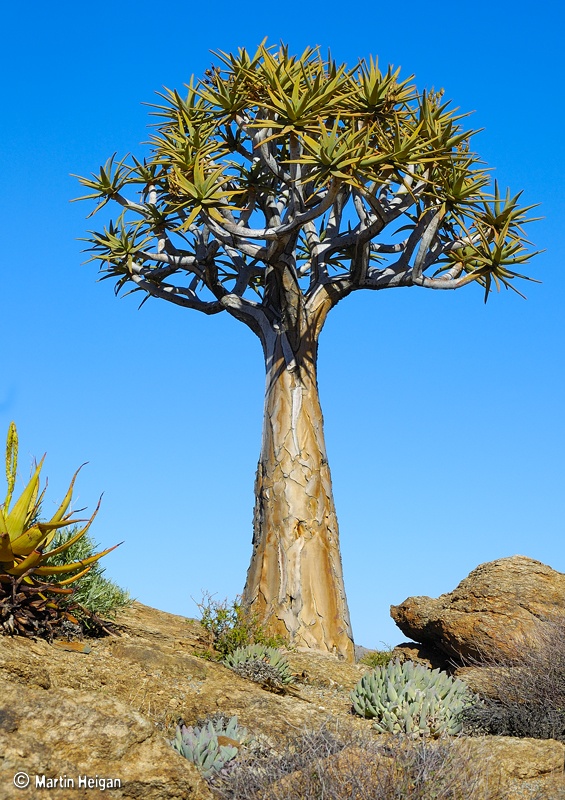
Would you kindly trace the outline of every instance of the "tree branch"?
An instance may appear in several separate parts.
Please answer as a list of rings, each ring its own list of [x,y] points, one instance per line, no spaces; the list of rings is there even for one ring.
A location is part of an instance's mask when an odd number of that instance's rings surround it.
[[[440,208],[429,207],[422,216],[422,219],[432,213],[432,217],[426,226],[422,234],[418,250],[412,270],[412,278],[415,282],[422,274],[427,254],[443,218],[444,214]]]
[[[335,181],[325,193],[319,203],[313,208],[298,214],[290,220],[275,227],[259,229],[250,229],[235,222],[225,209],[217,209],[223,218],[221,226],[228,235],[236,236],[249,239],[264,239],[268,241],[276,241],[285,235],[292,232],[306,223],[322,215],[332,204],[337,194],[338,186]],[[210,219],[210,226],[216,221]]]
[[[216,301],[203,301],[189,288],[182,288],[167,284],[154,284],[140,275],[132,272],[131,279],[139,288],[144,290],[151,296],[162,299],[177,305],[198,310],[208,315],[212,315],[220,312],[224,310],[222,304]]]

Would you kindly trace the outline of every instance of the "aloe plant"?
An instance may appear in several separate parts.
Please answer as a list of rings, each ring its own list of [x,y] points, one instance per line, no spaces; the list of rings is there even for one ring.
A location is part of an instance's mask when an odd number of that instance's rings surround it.
[[[100,501],[89,520],[74,518],[70,508],[75,480],[81,468],[76,471],[61,504],[50,520],[40,521],[41,505],[45,490],[40,488],[40,475],[45,455],[35,467],[31,477],[20,496],[12,504],[18,459],[18,440],[16,427],[13,421],[9,426],[6,451],[7,494],[4,502],[0,507],[0,579],[3,617],[9,605],[10,612],[5,620],[1,620],[4,631],[13,632],[18,631],[17,597],[22,602],[31,595],[33,599],[28,606],[38,612],[50,607],[55,609],[57,604],[47,602],[45,595],[69,595],[73,593],[71,585],[85,576],[96,562],[114,549],[117,545],[85,558],[64,563],[54,564],[48,561],[65,552],[86,535],[99,510]],[[57,532],[82,522],[87,522],[57,547],[50,547]],[[20,625],[19,632],[23,633],[24,629]]]

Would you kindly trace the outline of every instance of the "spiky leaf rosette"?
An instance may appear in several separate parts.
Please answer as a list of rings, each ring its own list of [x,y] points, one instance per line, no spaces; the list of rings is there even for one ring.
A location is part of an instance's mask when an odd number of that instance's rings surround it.
[[[105,277],[117,279],[116,292],[123,287],[211,314],[226,310],[260,333],[267,322],[291,337],[303,313],[314,310],[321,315],[353,290],[413,286],[452,290],[474,281],[484,286],[485,300],[493,286],[511,288],[522,267],[533,255],[523,231],[531,208],[519,205],[520,194],[501,193],[471,146],[475,131],[463,127],[464,116],[442,99],[442,92],[420,92],[392,66],[383,72],[372,58],[348,68],[308,47],[300,57],[291,56],[284,45],[277,49],[262,44],[253,56],[241,48],[237,54],[218,54],[218,63],[200,80],[191,79],[185,94],[166,89],[154,111],[157,121],[146,160],[110,158],[97,174],[79,180],[99,209],[112,200],[122,208],[119,216],[87,239]]]
[[[12,505],[12,501],[17,463],[18,442],[16,429],[13,423],[9,427],[6,457],[6,471],[8,482],[8,490],[5,501],[0,508],[0,583],[4,584],[3,592],[13,605],[33,596],[35,605],[27,603],[27,607],[43,611],[57,608],[55,600],[43,603],[48,595],[70,595],[74,590],[68,586],[87,574],[92,565],[114,548],[110,548],[84,559],[57,565],[47,563],[49,558],[67,550],[87,533],[98,511],[100,502],[89,520],[74,519],[69,510],[75,481],[80,468],[75,472],[68,490],[61,504],[51,519],[44,522],[39,519],[44,490],[40,491],[40,474],[44,458],[35,468],[30,480],[17,500]],[[79,527],[74,535],[59,546],[49,548],[57,531],[84,521],[85,527]],[[51,578],[49,584],[43,578]]]

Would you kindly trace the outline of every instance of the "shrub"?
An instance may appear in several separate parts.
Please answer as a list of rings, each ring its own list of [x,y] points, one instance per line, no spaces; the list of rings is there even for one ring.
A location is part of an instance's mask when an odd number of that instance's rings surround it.
[[[223,663],[239,675],[250,680],[263,684],[270,688],[279,689],[294,682],[294,677],[288,662],[279,649],[256,644],[242,648],[238,648],[226,656]]]
[[[254,644],[260,644],[270,647],[279,647],[285,642],[281,636],[273,636],[267,633],[259,621],[257,615],[250,611],[242,602],[239,596],[230,603],[227,599],[221,602],[215,601],[210,593],[204,593],[202,601],[197,604],[201,614],[200,622],[211,638],[211,642],[214,649],[222,658],[239,648]]]
[[[483,769],[478,771],[472,754],[457,740],[431,741],[397,737],[384,743],[365,733],[342,732],[327,725],[318,730],[306,732],[291,740],[281,753],[275,754],[266,751],[258,756],[249,753],[241,756],[230,770],[214,779],[211,785],[217,797],[228,800],[502,800],[503,795],[498,792],[498,783]]]
[[[360,658],[358,663],[369,666],[374,669],[381,666],[386,667],[390,661],[392,661],[394,657],[391,650],[387,649],[388,650],[373,650],[366,653]]]
[[[128,592],[104,576],[105,570],[98,561],[92,567],[90,571],[78,581],[73,594],[63,601],[63,606],[67,606],[80,621],[86,629],[93,629],[91,614],[106,618],[113,618],[117,610],[132,604],[132,599]],[[86,534],[69,546],[67,550],[62,551],[52,557],[46,552],[47,563],[52,566],[68,564],[73,561],[79,561],[90,558],[95,552],[98,546],[90,534]],[[75,535],[77,529],[71,528],[70,530],[59,532],[53,543],[54,549],[64,545]]]
[[[483,658],[472,663],[486,669],[488,680],[488,695],[481,698],[482,702],[474,704],[466,710],[463,716],[464,732],[545,739],[552,738],[565,741],[565,618],[556,616],[553,620],[545,620],[536,624],[530,634],[519,646],[514,658]]]
[[[209,778],[223,769],[227,763],[236,758],[240,746],[247,738],[247,729],[239,727],[236,716],[227,720],[222,714],[217,718],[210,718],[200,726],[187,726],[183,723],[177,725],[175,737],[171,743],[174,749],[200,769],[204,777]]]
[[[461,714],[464,708],[472,702],[472,696],[466,684],[436,669],[432,670],[409,661],[402,663],[394,661],[363,676],[350,694],[355,713],[374,720],[374,726],[379,732],[402,733],[417,735],[428,735],[455,734],[461,731]]]
[[[565,742],[565,712],[560,710],[548,709],[541,706],[523,702],[500,703],[490,698],[479,704],[475,704],[464,710],[462,717],[463,731],[468,734],[506,736],[523,738],[554,739]]]

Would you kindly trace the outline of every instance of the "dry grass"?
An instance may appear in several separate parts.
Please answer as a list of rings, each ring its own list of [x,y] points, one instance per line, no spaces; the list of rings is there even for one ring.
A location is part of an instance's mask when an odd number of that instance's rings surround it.
[[[480,774],[476,767],[476,747],[473,756],[463,740],[446,739],[439,741],[414,740],[403,737],[376,738],[370,734],[345,733],[333,727],[326,726],[317,731],[304,733],[291,742],[282,753],[275,755],[267,751],[243,755],[212,784],[214,794],[223,800],[503,800],[498,779],[486,774],[483,766]]]
[[[489,697],[483,698],[483,704],[472,707],[464,714],[464,725],[467,732],[475,732],[497,735],[565,740],[565,617],[557,617],[552,620],[537,624],[528,637],[524,639],[514,659],[484,658],[474,664],[488,670]]]

